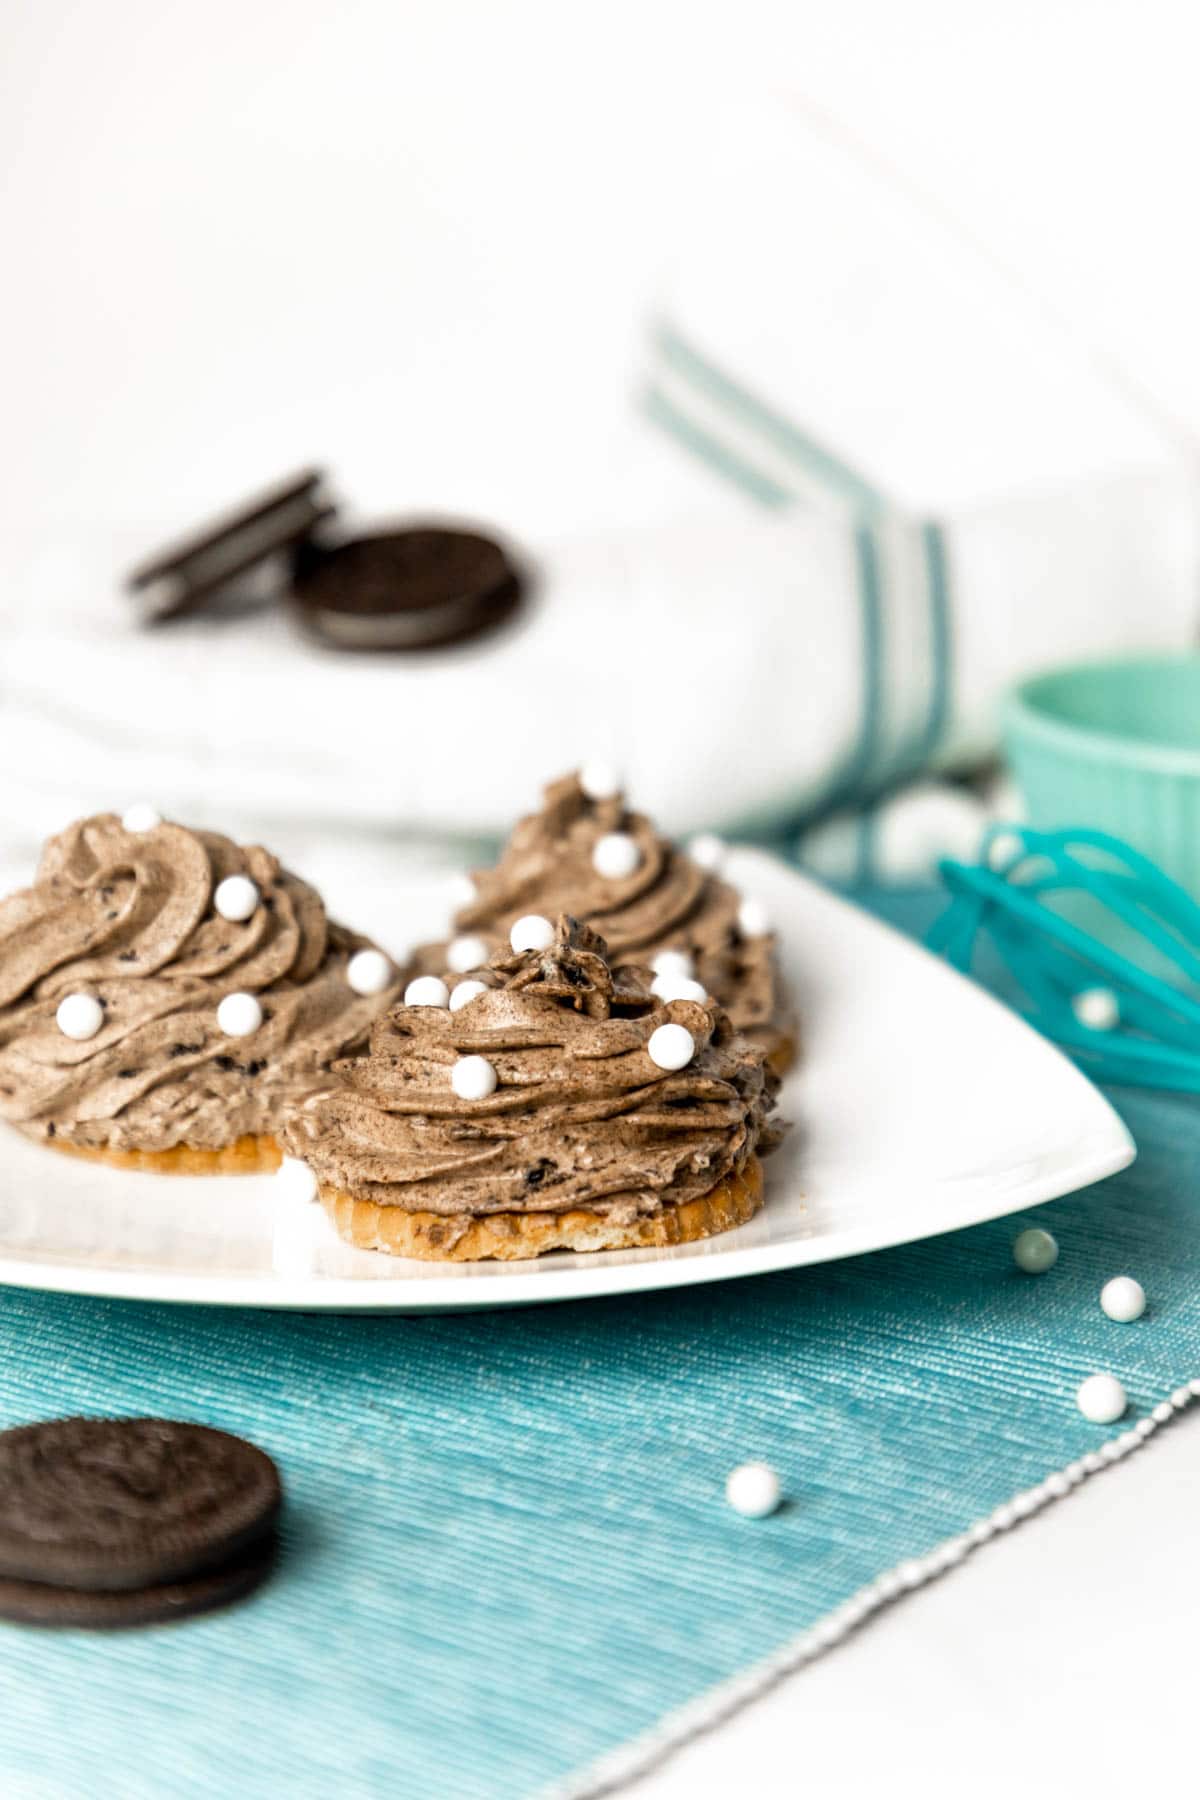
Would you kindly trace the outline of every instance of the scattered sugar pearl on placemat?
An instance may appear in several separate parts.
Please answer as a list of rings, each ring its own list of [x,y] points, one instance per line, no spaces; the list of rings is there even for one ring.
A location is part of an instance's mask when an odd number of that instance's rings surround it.
[[[732,1509],[747,1518],[764,1518],[778,1509],[782,1497],[780,1481],[774,1469],[764,1462],[753,1461],[740,1465],[732,1470],[726,1480],[725,1491],[727,1501]]]
[[[1041,1274],[1052,1268],[1059,1258],[1059,1246],[1053,1235],[1043,1228],[1031,1227],[1020,1233],[1014,1241],[1012,1248],[1013,1258],[1018,1268],[1028,1274]]]
[[[1100,1306],[1107,1316],[1117,1322],[1128,1323],[1139,1319],[1145,1311],[1146,1295],[1140,1283],[1128,1276],[1117,1276],[1107,1281],[1100,1293]]]
[[[1106,1424],[1115,1422],[1125,1413],[1128,1403],[1125,1388],[1115,1376],[1107,1373],[1097,1373],[1084,1380],[1077,1390],[1077,1403],[1080,1411],[1091,1423]]]

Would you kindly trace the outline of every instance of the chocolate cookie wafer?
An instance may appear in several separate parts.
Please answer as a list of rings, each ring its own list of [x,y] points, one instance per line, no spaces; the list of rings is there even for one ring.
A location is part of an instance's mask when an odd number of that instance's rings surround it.
[[[521,600],[522,580],[500,544],[480,533],[437,526],[418,526],[356,537],[339,544],[305,543],[297,550],[292,595],[308,632],[332,647],[357,650],[421,650],[459,642],[495,628],[510,617]]]
[[[199,609],[251,571],[261,583],[264,570],[274,569],[277,586],[284,586],[290,576],[292,553],[336,510],[322,491],[322,472],[311,468],[283,481],[227,515],[152,556],[128,575],[125,586],[141,605],[146,623],[159,624]]]
[[[189,1579],[119,1591],[96,1591],[0,1578],[0,1619],[31,1625],[93,1629],[118,1629],[165,1622],[208,1612],[247,1596],[268,1577],[276,1556],[276,1543],[273,1535],[226,1564]]]

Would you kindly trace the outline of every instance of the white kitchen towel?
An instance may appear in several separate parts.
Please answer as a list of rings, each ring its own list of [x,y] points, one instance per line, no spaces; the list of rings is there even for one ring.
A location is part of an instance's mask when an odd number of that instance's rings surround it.
[[[644,404],[614,452],[624,471],[610,492],[582,495],[575,525],[528,548],[540,577],[522,621],[494,639],[418,658],[346,657],[307,645],[281,612],[187,621],[157,633],[140,631],[115,594],[116,572],[146,545],[0,546],[0,750],[6,773],[5,840],[23,851],[68,816],[145,797],[169,812],[287,845],[317,834],[397,845],[433,834],[500,834],[544,780],[592,753],[617,759],[636,798],[672,828],[798,825],[886,791],[918,771],[964,764],[995,749],[996,700],[1011,681],[1038,665],[1116,650],[1184,646],[1195,634],[1199,492],[1193,455],[1088,347],[1086,323],[1054,320],[1022,282],[875,162],[796,110],[759,104],[697,160],[694,217],[670,222],[681,248],[654,319]]]

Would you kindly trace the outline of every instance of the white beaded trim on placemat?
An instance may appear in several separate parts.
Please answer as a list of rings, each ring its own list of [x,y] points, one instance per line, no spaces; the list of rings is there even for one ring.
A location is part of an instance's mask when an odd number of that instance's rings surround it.
[[[1085,1480],[1120,1461],[1200,1398],[1200,1377],[1176,1389],[1133,1426],[1004,1503],[962,1533],[943,1542],[923,1556],[905,1560],[878,1577],[770,1655],[672,1712],[651,1728],[574,1775],[543,1789],[538,1800],[600,1800],[640,1780],[678,1751],[767,1693],[779,1682],[834,1647],[892,1602],[942,1576],[992,1539],[1069,1494]]]

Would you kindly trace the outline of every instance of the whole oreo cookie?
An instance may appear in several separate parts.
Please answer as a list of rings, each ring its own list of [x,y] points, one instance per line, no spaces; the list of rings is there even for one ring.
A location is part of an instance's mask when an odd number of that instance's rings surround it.
[[[253,1445],[224,1432],[196,1424],[149,1418],[115,1419],[76,1417],[37,1423],[0,1433],[0,1581],[111,1595],[161,1587],[218,1571],[214,1581],[238,1581],[230,1566],[263,1545],[272,1533],[283,1498],[278,1472],[272,1460]]]
[[[500,545],[482,534],[437,526],[421,526],[361,536],[328,547],[314,541],[301,545],[296,554],[292,592],[307,630],[327,644],[345,650],[420,650],[465,640],[497,626],[511,615],[521,599],[521,579]]]
[[[257,1588],[271,1571],[277,1549],[273,1535],[222,1566],[184,1580],[119,1591],[96,1591],[0,1578],[0,1619],[22,1624],[95,1629],[117,1629],[167,1622],[209,1611],[242,1598]]]

